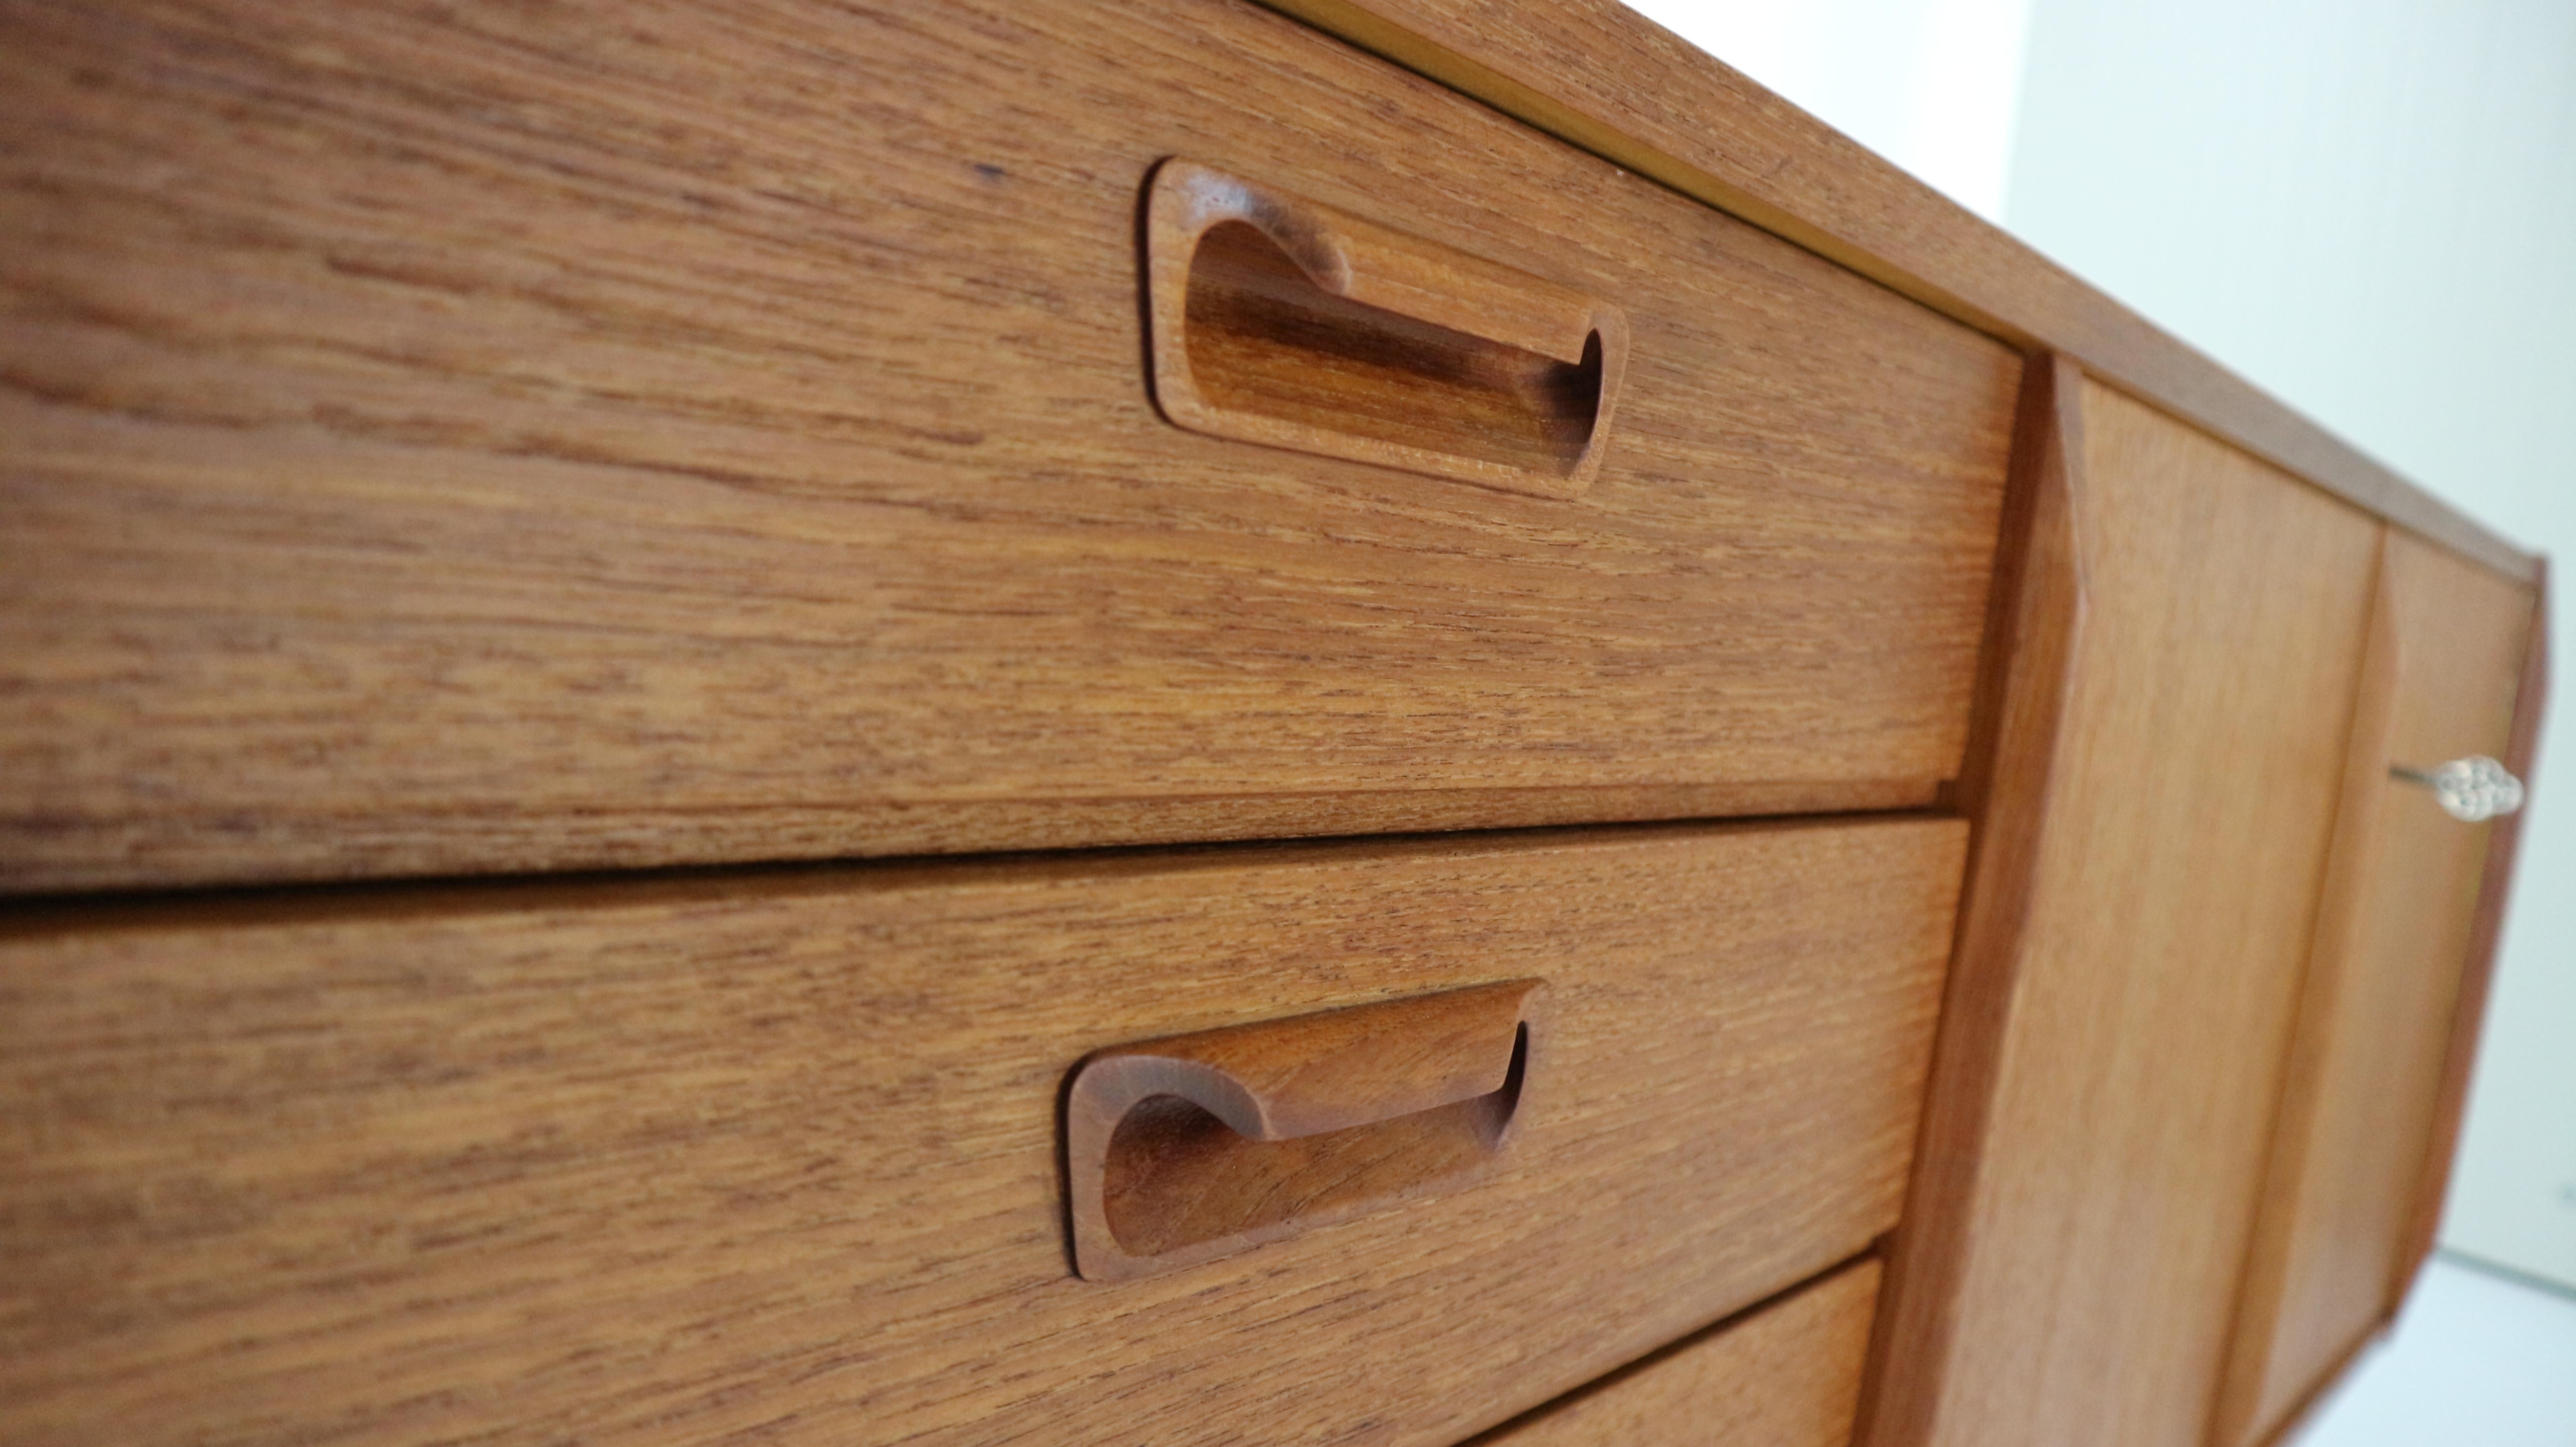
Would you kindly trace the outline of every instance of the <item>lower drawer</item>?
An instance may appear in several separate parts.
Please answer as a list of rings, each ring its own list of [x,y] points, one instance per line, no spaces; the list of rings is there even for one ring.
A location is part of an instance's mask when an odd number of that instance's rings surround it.
[[[0,1390],[13,1442],[831,1442],[1453,1442],[1862,1251],[1897,1220],[1961,868],[1964,826],[1929,819],[1642,829],[575,885],[481,886],[16,919],[0,948]],[[1483,1170],[1197,1263],[1111,1280],[1073,1269],[1062,1131],[1070,1073],[1102,1048],[1360,1003],[1522,979],[1544,982],[1507,1136]]]
[[[1730,1447],[1844,1447],[1851,1441],[1881,1273],[1877,1261],[1859,1263],[1786,1299],[1663,1352],[1489,1434],[1469,1447],[1647,1447],[1651,1444],[1722,1443]]]

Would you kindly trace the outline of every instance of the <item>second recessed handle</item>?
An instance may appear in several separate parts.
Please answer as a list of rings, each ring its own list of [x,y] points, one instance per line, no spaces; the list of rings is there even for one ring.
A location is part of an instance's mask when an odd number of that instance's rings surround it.
[[[1076,1270],[1088,1280],[1124,1280],[1211,1259],[1359,1210],[1460,1182],[1497,1156],[1511,1135],[1536,1049],[1540,981],[1517,980],[1161,1039],[1097,1052],[1076,1068],[1064,1104],[1066,1164]]]
[[[1238,175],[1175,158],[1161,163],[1148,185],[1146,237],[1153,387],[1158,406],[1178,426],[1224,437],[1363,461],[1555,498],[1576,498],[1592,484],[1613,425],[1630,340],[1619,308],[1572,289]]]

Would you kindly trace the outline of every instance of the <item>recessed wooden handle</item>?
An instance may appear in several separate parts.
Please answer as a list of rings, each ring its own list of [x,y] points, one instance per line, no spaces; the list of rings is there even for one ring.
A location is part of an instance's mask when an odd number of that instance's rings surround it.
[[[1213,1259],[1367,1208],[1462,1182],[1494,1158],[1508,1141],[1537,1046],[1538,981],[1519,980],[1157,1040],[1097,1052],[1075,1069],[1065,1105],[1066,1160],[1075,1267],[1086,1280],[1122,1280]]]
[[[1163,413],[1176,425],[1209,434],[1369,462],[1554,498],[1578,497],[1593,482],[1613,421],[1629,340],[1619,308],[1536,277],[1222,171],[1175,158],[1161,163],[1150,182],[1146,230],[1154,392]]]

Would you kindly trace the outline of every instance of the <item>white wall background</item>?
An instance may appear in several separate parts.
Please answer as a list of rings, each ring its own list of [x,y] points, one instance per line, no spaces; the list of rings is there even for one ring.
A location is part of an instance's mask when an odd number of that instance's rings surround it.
[[[2021,83],[2031,0],[1644,0],[1627,0],[1635,8],[1994,222],[2003,222],[2016,107]]]
[[[2555,620],[2560,679],[2443,1238],[2447,1248],[2576,1286],[2576,0],[1821,0],[1808,6],[1712,0],[1631,0],[1654,18],[1953,196],[2464,509],[2562,562]]]

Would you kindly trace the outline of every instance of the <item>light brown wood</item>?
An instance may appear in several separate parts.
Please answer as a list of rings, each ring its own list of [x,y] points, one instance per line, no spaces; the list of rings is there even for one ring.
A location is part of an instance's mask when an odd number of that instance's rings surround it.
[[[2068,703],[2045,788],[2006,794],[2002,770],[1982,828],[1998,834],[2001,807],[2040,808],[2038,861],[1999,1025],[1989,1026],[1991,1094],[1963,1180],[1925,1171],[1907,1214],[1961,1233],[1947,1317],[1911,1311],[1883,1347],[1885,1402],[1870,1423],[1875,1447],[2197,1446],[2207,1431],[2317,902],[2359,671],[2379,525],[2369,517],[2122,395],[2088,381],[2080,392],[2081,445],[2071,472],[2074,565],[2083,598]],[[1968,1106],[1941,1098],[1928,1107],[1935,1122]],[[1978,1074],[1945,1064],[1944,1088]]]
[[[1116,1047],[1093,1054],[1072,1075],[1064,1107],[1068,1205],[1075,1268],[1089,1280],[1123,1281],[1211,1260],[1351,1215],[1464,1184],[1494,1163],[1510,1140],[1528,1070],[1546,1070],[1541,981],[1519,980],[1383,1001]]]
[[[2465,969],[2452,1022],[2432,1139],[2428,1146],[2396,1299],[2389,1308],[2393,1316],[2434,1247],[2459,1142],[2472,1071],[2485,1018],[2505,911],[2512,887],[2525,814],[2518,812],[2492,824]],[[2538,745],[2549,697],[2550,571],[2545,557],[2534,593],[2528,641],[2516,694],[2512,730],[2501,760],[2530,789],[2536,788]]]
[[[1155,168],[1144,224],[1155,399],[1166,418],[1193,430],[1562,499],[1579,498],[1591,486],[1614,426],[1629,341],[1620,309],[1527,275],[1312,202],[1272,186],[1175,158]]]
[[[1872,1438],[1876,1415],[1909,1425],[1930,1418],[1948,1355],[1971,1245],[1971,1211],[1988,1139],[1988,1123],[2048,834],[2052,782],[2078,743],[2063,732],[2085,617],[2084,557],[2075,474],[2084,452],[2081,372],[2064,357],[2042,354],[2026,370],[1976,734],[1955,802],[1976,826],[1908,1212],[1893,1242],[1887,1306],[1879,1316],[1860,1440],[1896,1440],[1905,1427],[1891,1424],[1889,1438]],[[1899,1342],[1905,1355],[1901,1366],[1888,1356]]]
[[[1966,831],[1956,820],[1628,828],[1482,839],[743,874],[643,883],[389,890],[15,915],[0,959],[0,1371],[11,1444],[364,1441],[893,1443],[1334,1441],[1445,1446],[1859,1254],[1896,1222],[1944,967]],[[1546,978],[1549,1069],[1528,1076],[1510,1150],[1483,1181],[1180,1272],[1110,1285],[1076,1278],[1066,1257],[1057,1110],[1072,1065],[1104,1046],[1469,985]]]
[[[2532,594],[2482,568],[2402,534],[2387,538],[2343,794],[2311,958],[2212,1440],[2224,1447],[2265,1443],[2387,1319],[2412,1268],[2414,1214],[2435,1127],[2492,824],[2466,824],[2442,812],[2428,789],[2390,777],[2392,765],[2427,767],[2457,756],[2506,752],[2532,616]]]
[[[120,3],[0,11],[0,366],[0,872],[13,890],[598,867],[1832,807],[1930,799],[1963,752],[2019,362],[2010,349],[1809,254],[1270,12],[1230,0],[861,7],[665,0],[465,11],[325,0]],[[1148,397],[1138,234],[1150,169],[1175,154],[1618,307],[1632,334],[1617,416],[1585,496],[1555,500],[1206,436],[1169,425]]]
[[[1608,159],[1741,218],[2020,348],[2067,353],[2091,374],[2515,580],[2533,579],[2538,560],[2441,498],[2429,493],[1976,215],[1615,0],[1551,0],[1502,6],[1487,0],[1262,0]]]
[[[1675,1447],[1706,1442],[1731,1447],[1847,1447],[1881,1271],[1875,1260],[1855,1264],[1820,1282],[1666,1350],[1483,1437],[1469,1447]]]

